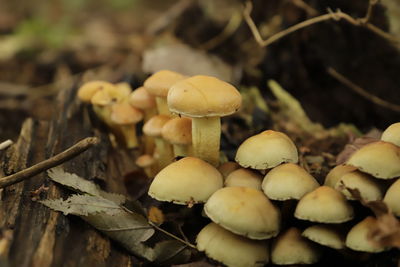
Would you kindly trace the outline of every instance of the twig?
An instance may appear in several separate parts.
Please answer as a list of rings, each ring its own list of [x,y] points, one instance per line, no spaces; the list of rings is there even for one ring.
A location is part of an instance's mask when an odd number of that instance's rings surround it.
[[[172,238],[177,240],[181,242],[189,247],[194,248],[192,249],[196,249],[198,248],[194,245],[172,234],[158,226],[154,223],[150,221],[149,220],[149,224],[155,228],[157,230],[171,237]]]
[[[50,158],[32,166],[14,174],[1,178],[0,179],[0,189],[17,183],[34,176],[46,170],[59,165],[73,158],[86,150],[92,146],[99,143],[99,139],[95,137],[89,137],[80,141],[71,147],[64,151]]]
[[[370,93],[354,83],[331,67],[328,67],[327,72],[333,77],[346,86],[351,89],[358,94],[362,96],[375,104],[382,106],[393,111],[400,112],[400,106],[389,102],[382,99]]]
[[[0,151],[5,149],[12,145],[13,143],[13,141],[9,139],[1,143],[0,144]]]
[[[395,37],[385,32],[379,28],[368,22],[370,16],[371,16],[372,9],[376,0],[371,0],[369,8],[365,17],[357,19],[352,17],[348,14],[343,12],[339,9],[334,12],[329,10],[327,14],[325,14],[315,17],[309,19],[294,25],[286,29],[271,36],[265,40],[261,37],[260,33],[250,15],[252,8],[252,3],[248,1],[245,5],[243,13],[244,18],[250,29],[254,37],[260,46],[265,47],[282,38],[296,31],[309,26],[322,22],[332,20],[338,21],[342,19],[353,25],[358,26],[362,26],[366,28],[385,39],[399,46],[400,41]]]
[[[302,0],[292,0],[291,2],[298,7],[304,10],[307,14],[311,16],[315,16],[318,15],[318,11],[308,4],[306,3]]]

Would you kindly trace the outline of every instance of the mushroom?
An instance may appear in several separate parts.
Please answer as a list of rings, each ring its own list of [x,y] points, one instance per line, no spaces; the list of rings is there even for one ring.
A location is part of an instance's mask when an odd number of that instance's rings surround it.
[[[229,162],[222,163],[218,168],[218,169],[222,175],[223,175],[224,179],[233,171],[240,168],[240,165],[238,163],[231,161],[227,161]]]
[[[209,197],[223,185],[223,181],[222,176],[215,167],[200,159],[192,157],[187,157],[172,163],[160,171],[155,177],[150,186],[148,193],[150,196],[160,201],[166,201],[189,206],[198,203],[205,203]]]
[[[219,155],[221,128],[220,117],[230,115],[234,113],[240,108],[242,99],[240,94],[235,87],[230,84],[213,77],[198,75],[178,82],[170,88],[167,99],[169,108],[171,112],[192,118],[192,143],[195,156],[207,161],[215,166],[219,166]]]
[[[301,167],[295,164],[291,163],[285,163],[274,168],[267,173],[262,183],[262,189],[269,199],[278,200],[300,199],[307,193],[311,192],[319,186],[318,182],[306,171]]]
[[[172,144],[174,152],[175,157],[180,156],[189,156],[190,154],[192,139],[192,121],[190,118],[182,117],[177,117],[172,119],[165,123],[162,129],[161,134],[164,140],[165,140]]]
[[[362,147],[351,155],[346,164],[356,167],[361,171],[372,175],[377,178],[385,179],[389,179],[400,176],[400,147],[388,142],[382,141],[378,141],[376,142],[370,143]]]
[[[400,147],[400,122],[396,122],[398,123],[394,123],[387,128],[382,134],[381,139],[382,141],[389,142],[395,145]]]
[[[387,248],[380,246],[376,245],[368,238],[371,231],[373,231],[376,227],[377,222],[376,218],[372,217],[373,216],[369,216],[351,228],[347,235],[345,243],[347,247],[353,250],[366,252],[373,253],[383,252]]]
[[[244,267],[261,267],[268,263],[269,259],[268,245],[266,241],[258,240],[252,240],[228,231],[214,223],[210,223],[201,230],[197,236],[196,240],[198,251],[204,251],[208,257],[222,263],[227,266]]]
[[[282,163],[298,163],[298,153],[295,145],[288,136],[283,133],[271,130],[267,130],[259,134],[250,137],[243,142],[238,148],[235,159],[241,166],[246,168],[249,167],[255,169],[262,170],[272,168]]]
[[[163,126],[172,118],[167,115],[156,115],[146,122],[143,127],[143,131],[146,135],[154,138],[156,149],[157,154],[158,152],[159,166],[160,168],[164,168],[170,163],[171,163],[174,158],[172,149],[171,145],[162,138],[161,133]]]
[[[158,113],[164,115],[171,115],[170,111],[169,111],[166,98],[167,98],[168,92],[172,85],[181,80],[185,79],[187,77],[179,73],[167,70],[160,70],[149,77],[145,80],[144,85],[145,88],[150,94],[155,96],[157,105]]]
[[[318,262],[321,256],[320,250],[316,245],[305,238],[301,236],[301,231],[294,227],[292,227],[287,230],[279,235],[272,244],[271,251],[271,259],[272,263],[279,265],[306,264],[312,264]]]
[[[330,187],[326,186],[321,186],[316,189],[308,193],[301,198],[296,207],[294,216],[299,219],[323,223],[340,223],[348,221],[352,219],[354,215],[353,207],[347,202],[343,194]]]
[[[275,236],[278,234],[280,226],[280,212],[262,192],[253,188],[241,187],[226,187],[218,190],[209,198],[204,207],[204,210],[207,216],[214,222],[234,233],[253,239],[267,239]]]
[[[156,104],[154,96],[149,93],[144,87],[139,87],[130,93],[129,99],[129,103],[134,107],[143,110],[144,114],[144,120],[146,123],[149,119],[157,114],[156,109]]]
[[[342,233],[338,228],[331,225],[324,225],[320,224],[318,225],[314,225],[307,228],[303,231],[302,235],[310,240],[319,244],[325,246],[335,249],[343,249],[345,246],[345,237]]]
[[[261,190],[262,177],[260,174],[248,169],[240,168],[238,169],[233,171],[226,177],[225,182],[225,186],[227,187],[238,186],[254,188],[254,189]]]
[[[337,183],[343,175],[349,172],[351,172],[357,169],[356,167],[342,164],[340,164],[330,170],[325,179],[324,184],[326,186],[328,186],[334,188]]]
[[[388,189],[384,197],[384,201],[390,209],[396,216],[400,216],[400,179],[397,179]]]
[[[154,170],[158,169],[153,167],[156,165],[156,160],[153,156],[146,154],[143,155],[139,156],[136,160],[136,165],[141,168],[144,169],[145,174],[150,178],[154,177],[156,175],[156,171]]]
[[[90,103],[91,99],[94,95],[96,93],[106,87],[112,88],[116,87],[113,84],[105,81],[101,81],[95,80],[97,81],[90,81],[83,84],[78,90],[78,91],[77,95],[80,100],[85,103]]]
[[[134,148],[138,146],[136,131],[136,124],[143,119],[143,115],[141,111],[133,107],[126,101],[125,102],[117,103],[111,106],[111,117],[110,119],[113,124],[113,131],[117,138],[117,141],[124,144],[128,148]]]

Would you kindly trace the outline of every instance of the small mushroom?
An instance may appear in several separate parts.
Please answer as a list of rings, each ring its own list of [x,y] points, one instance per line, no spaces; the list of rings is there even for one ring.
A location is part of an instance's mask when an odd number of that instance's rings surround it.
[[[298,163],[298,154],[296,146],[286,134],[272,130],[268,130],[248,138],[238,148],[235,159],[241,166],[247,168],[249,167],[254,169],[263,170],[272,168],[282,163]]]
[[[221,126],[220,117],[230,115],[234,113],[240,108],[242,99],[240,94],[235,87],[214,77],[198,75],[175,83],[169,90],[167,99],[169,108],[171,112],[192,118],[192,143],[195,156],[209,162],[215,166],[219,166],[219,157]]]
[[[218,168],[218,169],[223,176],[225,180],[226,178],[229,174],[235,170],[240,168],[240,165],[238,163],[231,161],[227,161],[229,162],[222,163]]]
[[[143,169],[147,176],[147,177],[151,178],[155,176],[156,175],[156,171],[154,170],[158,169],[153,167],[156,165],[156,160],[153,156],[146,154],[145,154],[138,157],[135,162],[137,166]]]
[[[94,94],[103,89],[107,87],[113,88],[116,87],[112,84],[108,82],[104,81],[100,81],[96,80],[97,81],[90,81],[83,84],[78,90],[78,91],[77,95],[80,100],[85,103],[90,103],[91,99],[94,95]]]
[[[163,127],[161,132],[163,139],[167,141],[173,145],[173,148],[175,157],[180,156],[189,156],[191,151],[192,136],[191,131],[192,133],[192,121],[190,118],[182,117],[177,117],[172,119],[165,123]]]
[[[397,179],[388,189],[384,197],[384,201],[390,209],[395,215],[400,217],[400,179]]]
[[[222,263],[227,266],[242,267],[261,267],[268,263],[269,259],[268,245],[266,241],[258,240],[252,240],[239,235],[237,235],[221,227],[214,223],[210,223],[201,230],[198,235],[196,240],[198,251],[204,251],[208,257]]]
[[[334,188],[337,183],[343,175],[349,172],[351,172],[357,169],[356,167],[342,164],[340,164],[330,170],[325,179],[324,184],[326,186],[328,186]]]
[[[225,185],[226,187],[237,186],[248,187],[253,188],[259,190],[261,190],[262,177],[259,173],[248,169],[240,168],[238,169],[233,171],[226,177],[225,181]]]
[[[398,123],[394,123],[387,128],[382,134],[381,139],[382,141],[389,142],[395,145],[400,147],[400,122],[396,122]]]
[[[204,207],[204,210],[207,216],[214,222],[234,233],[253,239],[267,239],[275,236],[278,234],[280,227],[280,212],[260,190],[246,187],[226,187],[218,190],[209,198]]]
[[[338,228],[331,225],[324,225],[320,224],[318,225],[314,225],[307,228],[303,231],[302,235],[310,240],[319,244],[325,246],[335,249],[343,249],[345,246],[345,237],[342,233]]]

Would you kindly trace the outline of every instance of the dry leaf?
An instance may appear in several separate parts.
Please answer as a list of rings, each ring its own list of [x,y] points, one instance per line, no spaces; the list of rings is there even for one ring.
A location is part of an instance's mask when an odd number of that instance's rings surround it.
[[[365,136],[363,137],[356,138],[350,143],[345,145],[344,149],[339,153],[336,159],[336,164],[339,165],[345,163],[350,157],[353,153],[362,147],[370,143],[377,141],[377,139],[375,138]]]

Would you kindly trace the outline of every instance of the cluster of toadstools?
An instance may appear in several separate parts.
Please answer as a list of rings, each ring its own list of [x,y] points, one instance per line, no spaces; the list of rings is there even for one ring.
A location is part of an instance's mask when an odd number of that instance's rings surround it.
[[[79,89],[78,95],[81,100],[92,104],[94,111],[109,129],[118,143],[130,148],[139,147],[143,154],[135,163],[145,170],[149,177],[154,177],[147,194],[156,199],[190,206],[204,203],[204,215],[212,221],[197,234],[197,248],[211,258],[228,266],[262,266],[270,262],[280,265],[316,263],[321,257],[321,245],[338,250],[346,249],[374,253],[390,249],[370,241],[370,233],[376,228],[377,220],[372,214],[360,221],[350,222],[355,216],[354,202],[359,200],[351,189],[356,189],[361,199],[368,201],[383,200],[395,216],[400,216],[400,179],[394,179],[400,177],[400,123],[393,124],[384,131],[381,139],[364,146],[352,154],[345,164],[336,166],[328,174],[322,186],[305,169],[298,165],[298,154],[296,146],[286,134],[268,129],[245,140],[237,150],[235,161],[221,163],[219,150],[221,130],[220,117],[231,115],[241,107],[241,95],[235,87],[214,77],[200,75],[187,77],[175,72],[164,70],[151,75],[142,86],[132,91],[126,84],[113,84],[102,81],[87,82]],[[304,229],[282,222],[282,207],[289,203],[295,203],[294,218],[309,222]],[[136,136],[136,124],[143,119],[142,135]],[[175,157],[184,157],[175,162]]]

